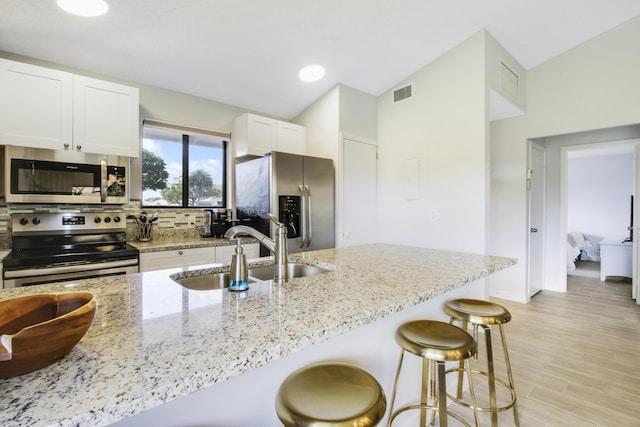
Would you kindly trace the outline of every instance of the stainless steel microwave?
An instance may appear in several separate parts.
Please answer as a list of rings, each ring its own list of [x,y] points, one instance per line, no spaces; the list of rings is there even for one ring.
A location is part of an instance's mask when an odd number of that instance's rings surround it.
[[[127,173],[129,166],[129,157],[113,156],[8,146],[5,153],[5,181],[6,185],[5,198],[7,203],[58,203],[81,204],[125,204],[129,202]]]

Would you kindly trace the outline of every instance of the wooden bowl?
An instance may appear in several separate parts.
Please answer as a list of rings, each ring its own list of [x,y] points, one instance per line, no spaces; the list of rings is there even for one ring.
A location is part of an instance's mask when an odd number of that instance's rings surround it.
[[[59,293],[37,294],[0,301],[0,378],[7,378],[25,374],[42,368],[67,355],[85,334],[92,323],[97,305],[94,295],[87,292],[63,292]]]

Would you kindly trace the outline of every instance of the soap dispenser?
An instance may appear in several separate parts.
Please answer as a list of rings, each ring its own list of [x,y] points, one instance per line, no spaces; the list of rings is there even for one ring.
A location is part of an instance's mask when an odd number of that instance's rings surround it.
[[[238,237],[237,242],[237,246],[234,254],[232,254],[230,269],[230,276],[229,291],[244,291],[248,289],[248,274],[245,253],[244,255],[241,241]]]

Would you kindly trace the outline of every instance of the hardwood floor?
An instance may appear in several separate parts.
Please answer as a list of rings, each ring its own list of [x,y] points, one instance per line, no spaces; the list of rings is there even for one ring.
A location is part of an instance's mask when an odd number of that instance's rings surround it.
[[[603,427],[640,426],[640,307],[631,297],[631,283],[629,279],[615,278],[600,283],[598,271],[582,267],[568,277],[568,293],[543,291],[534,297],[529,305],[496,299],[492,300],[509,308],[514,319],[505,326],[516,390],[521,427],[538,426],[579,427],[594,426]],[[493,334],[494,359],[499,370],[505,367],[501,360],[502,352],[497,328]],[[510,410],[499,414],[500,426],[514,426],[513,414]],[[488,413],[481,413],[482,426],[490,425]],[[486,406],[486,392],[480,389],[478,393]],[[476,385],[485,378],[474,375]],[[499,395],[499,403],[505,396]],[[484,354],[484,345],[479,347]]]

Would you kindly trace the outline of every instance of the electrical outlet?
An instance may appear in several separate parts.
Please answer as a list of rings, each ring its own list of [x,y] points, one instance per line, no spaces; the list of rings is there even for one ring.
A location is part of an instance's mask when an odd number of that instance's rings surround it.
[[[438,210],[434,208],[432,208],[431,211],[431,220],[437,220],[438,218]]]

